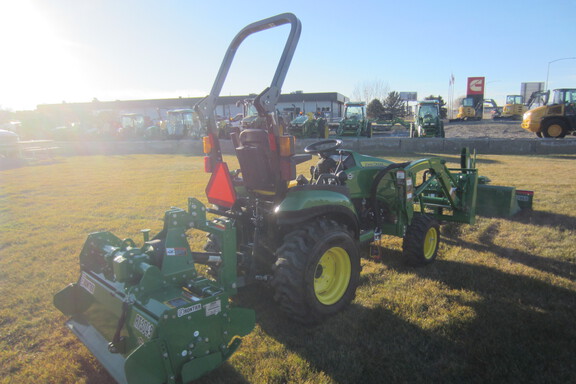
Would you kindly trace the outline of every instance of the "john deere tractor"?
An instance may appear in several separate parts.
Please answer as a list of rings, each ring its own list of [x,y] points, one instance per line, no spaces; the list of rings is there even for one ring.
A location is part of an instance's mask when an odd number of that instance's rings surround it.
[[[366,104],[363,102],[355,102],[353,103],[346,103],[344,117],[337,127],[336,132],[339,137],[346,136],[361,136],[372,137],[373,130],[371,122],[368,120],[366,112]]]
[[[301,323],[318,322],[345,309],[354,297],[359,280],[361,250],[384,234],[403,237],[403,255],[410,264],[425,265],[435,261],[440,241],[440,221],[474,223],[478,193],[478,177],[473,158],[464,150],[460,167],[451,170],[440,157],[397,163],[344,149],[342,141],[336,139],[319,141],[306,147],[303,154],[295,154],[294,136],[283,134],[276,112],[276,104],[300,35],[301,23],[289,12],[247,25],[233,40],[225,56],[211,91],[195,108],[208,136],[204,137],[205,170],[212,174],[205,190],[210,207],[190,197],[186,209],[171,208],[165,212],[163,229],[152,237],[144,229],[140,246],[130,238],[122,239],[106,231],[90,234],[80,254],[80,278],[53,297],[55,306],[69,317],[68,325],[119,382],[132,384],[187,383],[214,369],[227,359],[240,345],[240,337],[249,333],[255,325],[254,311],[233,305],[230,299],[240,287],[257,283],[270,290],[280,309],[289,317]],[[240,168],[232,171],[223,159],[218,134],[215,110],[222,87],[238,47],[251,34],[286,24],[291,27],[272,83],[255,98],[254,103],[264,128],[248,128],[231,136]],[[204,251],[192,251],[186,236],[188,231],[202,231],[208,233]],[[295,165],[311,160],[313,154],[319,158],[307,176],[297,174]],[[513,192],[496,188],[496,192],[511,196]],[[208,266],[202,274],[197,265]]]
[[[418,102],[415,121],[410,126],[410,137],[438,137],[443,138],[445,137],[444,126],[440,112],[440,103],[436,100],[427,100]]]
[[[299,116],[292,120],[288,125],[286,133],[301,138],[328,138],[329,134],[329,127],[325,118],[320,117],[316,117],[311,113],[307,113]]]

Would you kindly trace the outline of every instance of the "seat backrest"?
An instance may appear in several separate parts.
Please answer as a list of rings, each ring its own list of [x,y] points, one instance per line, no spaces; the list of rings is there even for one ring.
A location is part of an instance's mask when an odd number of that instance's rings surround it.
[[[272,162],[268,133],[264,130],[260,129],[246,129],[239,134],[239,142],[240,146],[236,148],[236,152],[242,174],[242,178],[247,189],[254,190],[266,190],[271,191],[275,190],[275,184],[276,176],[273,171],[271,166]]]

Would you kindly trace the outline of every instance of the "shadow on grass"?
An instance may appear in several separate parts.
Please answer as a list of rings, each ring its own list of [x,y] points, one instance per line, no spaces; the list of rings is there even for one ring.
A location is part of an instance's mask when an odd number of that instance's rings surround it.
[[[401,274],[416,274],[422,279],[439,282],[443,288],[438,292],[430,292],[430,301],[437,295],[439,299],[467,308],[474,315],[470,318],[461,317],[451,308],[443,308],[443,317],[430,313],[439,325],[425,329],[400,314],[412,309],[403,301],[388,302],[386,298],[373,309],[353,304],[344,311],[316,326],[297,325],[285,316],[273,302],[271,293],[267,290],[251,288],[242,294],[242,304],[256,310],[258,323],[264,332],[307,361],[314,369],[325,373],[337,383],[425,382],[430,383],[495,382],[542,382],[557,383],[576,382],[576,328],[572,325],[576,313],[576,302],[573,291],[548,284],[527,276],[514,275],[485,266],[439,260],[435,264],[422,268],[405,267],[399,250],[384,254],[383,263],[389,271]],[[467,299],[455,292],[474,292],[474,299]],[[490,240],[497,228],[485,233],[485,240]],[[410,295],[411,286],[393,288],[406,290],[406,295]],[[428,309],[424,305],[420,318],[426,318]],[[545,267],[556,271],[559,265]],[[360,283],[367,284],[369,279],[362,278]]]
[[[435,379],[439,381],[457,355],[444,338],[424,331],[404,321],[385,308],[368,309],[360,305],[353,304],[344,311],[318,325],[312,326],[295,323],[284,315],[276,305],[266,305],[273,302],[270,293],[255,290],[254,295],[244,297],[244,304],[256,310],[258,324],[265,333],[305,360],[315,372],[322,372],[330,377],[336,383],[428,382]],[[294,377],[305,377],[306,373],[296,373]],[[289,377],[284,381],[277,382],[290,382]]]
[[[564,230],[576,230],[576,217],[567,215],[542,211],[524,210],[515,215],[507,220],[509,220],[521,223],[558,228]]]
[[[470,369],[484,381],[499,382],[576,382],[576,364],[573,357],[576,352],[576,330],[573,325],[573,320],[576,315],[576,302],[574,292],[527,276],[514,275],[484,266],[439,260],[433,268],[416,270],[421,277],[438,281],[453,289],[471,291],[481,296],[480,300],[468,303],[476,313],[475,319],[461,329],[455,328],[447,330],[450,337],[455,343],[461,345],[466,354],[466,361],[471,364]]]
[[[499,246],[494,243],[494,239],[499,232],[499,226],[497,222],[489,226],[479,237],[481,244],[464,241],[460,239],[444,238],[443,240],[446,244],[466,248],[478,252],[485,252],[494,254],[497,257],[505,259],[545,272],[576,281],[576,264],[573,262],[557,260],[532,254],[515,249]]]

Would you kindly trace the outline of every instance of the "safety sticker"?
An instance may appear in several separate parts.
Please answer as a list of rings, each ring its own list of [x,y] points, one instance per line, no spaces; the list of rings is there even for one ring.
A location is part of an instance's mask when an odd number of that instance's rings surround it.
[[[166,248],[166,255],[169,256],[185,256],[187,252],[186,248]]]
[[[200,304],[196,304],[189,307],[183,308],[179,308],[177,312],[177,316],[180,317],[187,315],[194,312],[198,311],[202,309],[202,305]]]
[[[90,280],[89,279],[83,271],[80,281],[80,286],[87,290],[89,293],[94,294],[95,286],[95,284]]]
[[[205,305],[204,307],[206,311],[206,317],[213,315],[216,315],[221,312],[221,303],[220,299]]]
[[[153,324],[147,320],[139,314],[136,314],[133,324],[134,328],[144,335],[146,338],[151,339],[154,328]]]

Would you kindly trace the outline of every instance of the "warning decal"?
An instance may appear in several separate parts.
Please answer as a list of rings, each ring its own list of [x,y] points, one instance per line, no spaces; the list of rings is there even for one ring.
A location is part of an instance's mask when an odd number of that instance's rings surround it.
[[[94,294],[95,286],[95,284],[88,278],[84,272],[83,272],[81,277],[79,285],[88,291],[89,293]]]
[[[220,299],[205,305],[204,307],[206,311],[206,315],[207,317],[213,315],[215,315],[221,312],[221,303]]]

